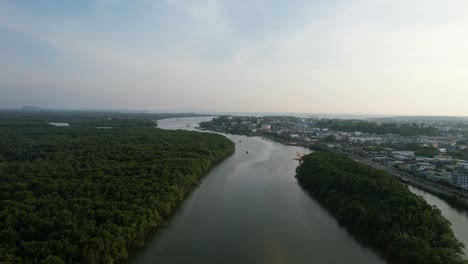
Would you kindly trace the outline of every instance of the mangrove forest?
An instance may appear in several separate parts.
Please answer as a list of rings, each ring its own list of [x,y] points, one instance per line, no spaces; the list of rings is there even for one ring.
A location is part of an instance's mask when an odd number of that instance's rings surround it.
[[[463,244],[456,239],[451,229],[449,221],[444,218],[436,207],[428,205],[424,199],[410,192],[407,187],[385,172],[357,162],[345,155],[333,152],[315,152],[304,157],[300,165],[297,169],[297,178],[300,184],[325,208],[336,217],[339,223],[346,228],[363,243],[372,247],[382,254],[391,263],[409,263],[413,264],[424,263],[438,264],[457,263],[467,263],[461,258]]]
[[[234,143],[218,134],[181,131],[167,131],[154,128],[121,128],[103,129],[79,127],[2,127],[0,133],[0,263],[118,263],[125,262],[131,249],[142,246],[148,233],[164,223],[178,205],[197,184],[210,168],[234,152]]]

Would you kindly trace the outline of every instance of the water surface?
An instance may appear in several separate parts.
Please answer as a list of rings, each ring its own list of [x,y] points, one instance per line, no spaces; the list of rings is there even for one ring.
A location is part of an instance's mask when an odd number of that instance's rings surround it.
[[[459,240],[465,244],[464,254],[464,258],[468,260],[468,218],[467,214],[452,207],[448,203],[441,199],[427,192],[417,188],[410,186],[408,186],[411,191],[416,194],[422,196],[426,200],[429,205],[434,205],[440,209],[442,214],[446,219],[450,221],[454,234]]]
[[[211,171],[202,181],[199,187],[194,190],[178,210],[167,226],[160,229],[148,242],[147,246],[135,254],[131,263],[158,263],[162,264],[193,263],[241,263],[245,264],[306,263],[345,263],[374,264],[385,263],[376,253],[358,243],[316,202],[299,186],[294,176],[298,161],[294,160],[296,152],[309,153],[305,148],[283,145],[257,137],[226,135],[237,144],[234,154]],[[158,127],[165,129],[180,129],[193,130],[197,123],[207,118],[181,118],[175,119],[159,120]]]
[[[50,125],[60,127],[68,127],[69,125],[69,123],[61,122],[49,122]]]

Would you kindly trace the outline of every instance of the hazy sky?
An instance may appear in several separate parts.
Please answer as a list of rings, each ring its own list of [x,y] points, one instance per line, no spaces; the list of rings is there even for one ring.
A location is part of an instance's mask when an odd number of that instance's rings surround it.
[[[218,111],[322,112],[345,113],[455,115],[468,115],[468,0],[290,0],[132,0],[57,0],[53,1],[21,0],[0,0],[0,109],[30,105],[57,108],[77,108],[170,110],[186,107]]]

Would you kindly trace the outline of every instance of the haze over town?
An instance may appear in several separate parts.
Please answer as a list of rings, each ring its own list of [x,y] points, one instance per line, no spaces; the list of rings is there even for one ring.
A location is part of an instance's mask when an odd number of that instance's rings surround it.
[[[414,115],[468,115],[466,100],[468,96],[468,2],[463,0],[444,1],[440,0],[384,1],[358,0],[316,1],[240,1],[218,0],[185,1],[177,0],[155,1],[131,1],[111,0],[89,1],[24,1],[2,0],[0,6],[0,108],[17,108],[27,104],[53,108],[65,108],[174,110],[187,107],[211,111],[272,112],[315,112]]]

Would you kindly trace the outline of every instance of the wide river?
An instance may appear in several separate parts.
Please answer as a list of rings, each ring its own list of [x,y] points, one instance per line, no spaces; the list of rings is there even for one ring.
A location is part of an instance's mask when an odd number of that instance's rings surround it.
[[[301,147],[287,146],[257,137],[225,135],[236,144],[236,150],[233,155],[210,171],[197,187],[183,203],[166,226],[161,228],[147,241],[147,245],[132,256],[130,263],[156,263],[160,264],[197,263],[275,264],[280,263],[360,263],[386,263],[383,259],[371,250],[356,242],[337,221],[299,186],[294,176],[298,161],[294,160],[297,152],[308,154],[310,151]],[[157,125],[163,129],[176,129],[193,130],[197,123],[212,118],[180,118],[160,120]],[[449,210],[449,214],[459,214],[455,218],[468,227],[468,218],[448,206],[441,209],[445,215],[444,210]],[[424,198],[439,202],[435,196],[421,192]],[[464,228],[456,236],[468,237]]]

